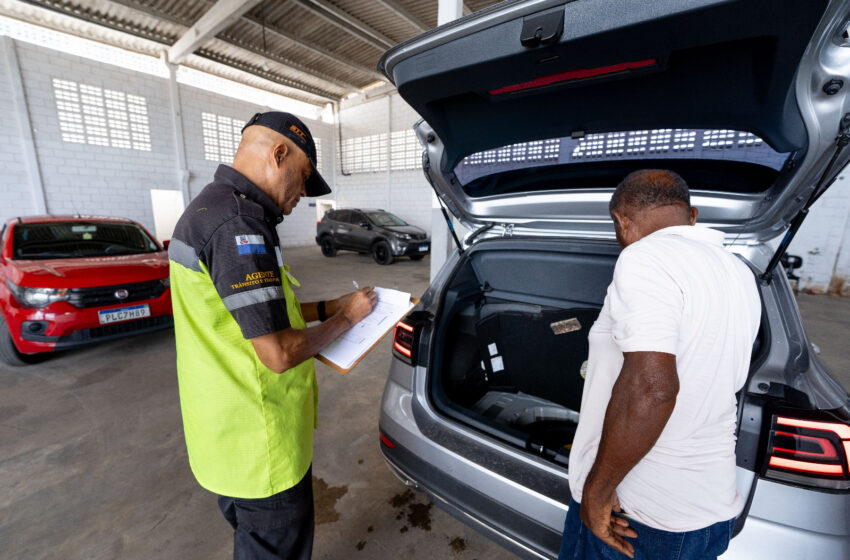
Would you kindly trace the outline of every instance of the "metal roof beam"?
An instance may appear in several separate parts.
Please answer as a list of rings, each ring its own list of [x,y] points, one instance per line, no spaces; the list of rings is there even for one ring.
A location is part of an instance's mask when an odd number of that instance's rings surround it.
[[[377,0],[379,4],[380,4],[411,25],[416,29],[418,33],[423,33],[429,29],[428,25],[400,4],[394,0]]]
[[[359,90],[361,86],[344,81],[325,73],[307,67],[299,63],[277,55],[273,53],[264,51],[247,42],[228,35],[224,33],[217,38],[221,41],[270,60],[291,69],[301,72],[348,91]]]
[[[371,68],[345,58],[323,47],[305,42],[305,40],[279,28],[263,24],[260,20],[249,15],[245,15],[241,19],[259,27],[265,27],[266,32],[272,35],[285,40],[294,44],[299,48],[309,51],[314,54],[324,57],[334,62],[348,66],[357,71],[367,75],[374,80],[386,81],[386,77]]]
[[[305,102],[318,104],[329,101],[337,102],[339,97],[333,93],[289,79],[280,76],[222,56],[200,51],[198,55],[222,64],[266,79],[277,84],[293,90],[297,93],[307,94],[322,99],[322,102],[310,101]],[[51,1],[39,0],[26,0],[28,3],[41,6],[74,18],[161,43],[168,39],[156,35],[149,30],[136,26],[129,26],[125,24],[120,24],[115,20],[82,11],[75,11],[71,8]],[[109,0],[110,2],[124,6],[150,16],[161,17],[176,24],[184,25],[173,17],[164,17],[151,9],[133,8],[131,0]],[[320,76],[315,76],[320,79],[325,79]],[[240,44],[235,46],[243,48]]]
[[[325,0],[292,0],[297,4],[317,15],[323,19],[355,37],[373,46],[379,50],[383,51],[395,45],[395,41],[330,3]]]
[[[264,53],[249,45],[228,36],[222,35],[219,40],[245,50],[262,56],[277,63],[292,69],[309,75],[328,83],[347,90],[358,90],[360,86],[343,81],[290,60],[268,53]],[[134,7],[133,0],[109,0],[112,4],[120,5],[146,15],[159,18],[174,24],[189,27],[185,21],[174,17],[161,10],[150,7]],[[247,21],[251,21],[248,16],[242,16]],[[271,32],[271,28],[266,27],[267,31]],[[81,17],[77,14],[72,14],[76,17]]]
[[[168,58],[171,63],[178,64],[221,31],[236,21],[247,11],[254,7],[261,0],[219,0],[168,49]]]
[[[334,94],[289,78],[284,77],[277,74],[231,58],[202,49],[196,53],[196,55],[268,80],[282,86],[295,90],[296,92],[305,93],[322,99],[326,102],[338,102],[340,98]]]

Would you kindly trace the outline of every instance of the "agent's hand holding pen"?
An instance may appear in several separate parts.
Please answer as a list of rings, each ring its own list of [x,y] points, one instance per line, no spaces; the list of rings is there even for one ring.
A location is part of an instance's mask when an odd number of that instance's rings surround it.
[[[258,356],[265,366],[278,373],[284,372],[307,359],[314,356],[339,336],[371,313],[377,304],[378,296],[372,287],[366,287],[332,300],[301,304],[302,315],[307,323],[322,319],[321,324],[303,329],[288,328],[251,339]]]
[[[356,324],[371,313],[377,304],[378,298],[377,294],[372,287],[365,287],[354,292],[344,295],[337,299],[337,305],[341,307],[343,314],[352,326]]]

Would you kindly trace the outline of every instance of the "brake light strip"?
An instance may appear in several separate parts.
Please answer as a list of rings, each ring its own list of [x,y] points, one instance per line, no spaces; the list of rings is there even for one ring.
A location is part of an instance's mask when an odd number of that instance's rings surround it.
[[[652,66],[656,64],[657,60],[653,58],[638,61],[621,63],[600,67],[588,69],[580,69],[568,71],[540,77],[529,81],[506,86],[488,91],[492,95],[496,95],[541,87],[564,82],[583,79],[621,72],[629,70]]]

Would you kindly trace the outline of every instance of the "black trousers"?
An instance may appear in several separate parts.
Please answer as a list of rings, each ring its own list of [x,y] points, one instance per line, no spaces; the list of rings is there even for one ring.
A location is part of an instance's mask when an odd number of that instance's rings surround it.
[[[290,489],[266,498],[258,499],[247,499],[219,496],[218,503],[225,518],[234,528],[234,543],[233,556],[234,560],[309,560],[312,553],[314,529],[314,512],[311,467],[300,482]]]

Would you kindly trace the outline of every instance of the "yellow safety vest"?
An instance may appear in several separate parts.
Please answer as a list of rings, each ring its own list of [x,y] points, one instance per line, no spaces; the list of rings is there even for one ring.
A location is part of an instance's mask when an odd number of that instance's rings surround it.
[[[191,469],[201,486],[217,494],[241,498],[264,498],[293,487],[304,477],[312,461],[313,431],[317,425],[318,390],[312,358],[280,374],[271,371],[259,359],[250,340],[244,339],[236,322],[225,307],[214,286],[206,266],[201,262],[199,272],[170,260],[171,289],[175,329],[179,391],[185,436]],[[280,269],[290,327],[303,330],[306,326],[299,303],[291,286],[300,286],[284,264]]]

